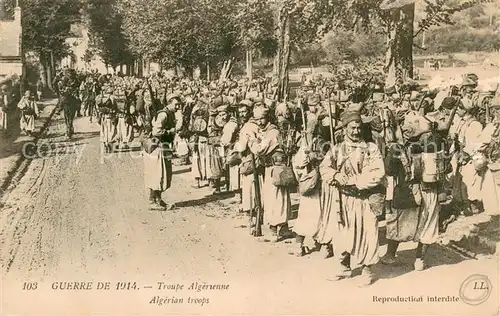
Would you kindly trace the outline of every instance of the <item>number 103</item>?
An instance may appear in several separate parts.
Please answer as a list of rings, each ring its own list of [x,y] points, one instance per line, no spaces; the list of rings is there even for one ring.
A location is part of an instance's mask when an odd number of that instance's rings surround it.
[[[36,290],[37,288],[37,282],[25,282],[24,281],[22,290]]]

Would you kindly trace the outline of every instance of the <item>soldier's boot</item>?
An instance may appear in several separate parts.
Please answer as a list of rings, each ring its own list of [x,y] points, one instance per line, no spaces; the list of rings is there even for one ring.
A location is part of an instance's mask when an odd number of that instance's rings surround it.
[[[220,179],[217,179],[213,181],[213,187],[214,189],[213,194],[220,194],[221,192],[221,183]]]
[[[321,258],[326,259],[327,259],[333,256],[333,249],[331,244],[322,244],[320,250],[320,254]]]
[[[163,201],[161,195],[161,191],[157,190],[156,192],[155,190],[156,203],[159,208],[166,209],[167,207],[167,203]]]
[[[296,242],[293,248],[289,250],[289,254],[299,257],[305,256],[307,251],[306,252],[306,247],[304,247],[304,240],[305,240],[304,236],[297,235],[296,238]]]
[[[154,190],[150,189],[149,190],[149,209],[151,210],[155,210],[157,208],[156,195]]]

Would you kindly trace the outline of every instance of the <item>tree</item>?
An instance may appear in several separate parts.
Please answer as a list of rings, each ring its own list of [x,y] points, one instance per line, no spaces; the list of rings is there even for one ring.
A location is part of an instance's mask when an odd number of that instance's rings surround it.
[[[98,0],[87,0],[85,11],[88,17],[89,23],[89,37],[91,45],[89,49],[89,55],[99,55],[107,65],[111,65],[114,69],[120,65],[127,64],[130,69],[130,65],[133,61],[133,57],[129,50],[129,43],[123,32],[122,24],[123,18],[117,8],[117,0],[106,1]]]
[[[239,30],[239,41],[241,46],[246,50],[247,66],[247,77],[252,79],[252,61],[254,52],[258,51],[266,58],[272,58],[276,53],[277,47],[277,43],[274,32],[274,28],[273,13],[267,1],[265,0],[247,0],[239,2],[237,9],[237,13],[234,18],[235,24]]]
[[[417,32],[414,31],[415,17],[415,0],[314,0],[307,3],[301,11],[306,18],[302,26],[307,31],[303,34],[311,34],[316,30],[317,38],[332,29],[362,30],[385,33],[386,39],[386,47],[385,70],[388,74],[386,85],[393,85],[397,78],[413,78],[413,48],[415,44],[413,40],[420,33],[433,26],[452,23],[450,18],[452,14],[471,7],[486,0],[454,0],[450,1],[444,0],[425,0],[425,15],[417,24]]]
[[[82,3],[78,0],[22,0],[20,4],[22,11],[22,23],[23,33],[22,37],[23,51],[33,51],[39,56],[41,67],[42,78],[45,86],[51,88],[51,83],[53,74],[55,67],[55,63],[68,55],[70,51],[69,46],[65,41],[70,36],[71,26],[81,20],[81,13]],[[5,4],[9,11],[14,5],[13,1],[7,1]]]
[[[198,0],[170,0],[166,1],[154,0],[120,0],[120,9],[122,13],[124,30],[130,43],[130,48],[138,55],[160,62],[163,66],[170,67],[178,65],[184,67],[189,74],[198,66],[206,64],[217,65],[225,64],[226,73],[230,68],[231,61],[240,51],[239,33],[234,18],[239,2],[231,0],[218,1]]]

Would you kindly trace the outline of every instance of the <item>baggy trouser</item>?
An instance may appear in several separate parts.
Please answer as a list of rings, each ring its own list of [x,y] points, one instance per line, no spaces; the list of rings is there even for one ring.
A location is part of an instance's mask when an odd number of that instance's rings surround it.
[[[64,110],[64,117],[66,128],[66,134],[69,138],[70,137],[74,134],[74,130],[73,123],[75,117],[76,111],[76,109],[68,107],[67,106]]]
[[[127,144],[133,141],[133,126],[127,122],[127,118],[125,117],[119,117],[118,120],[117,128],[116,141],[117,141],[121,144]]]
[[[197,180],[204,181],[208,179],[208,164],[207,145],[206,141],[199,141],[193,151],[192,162],[192,167],[193,177]]]

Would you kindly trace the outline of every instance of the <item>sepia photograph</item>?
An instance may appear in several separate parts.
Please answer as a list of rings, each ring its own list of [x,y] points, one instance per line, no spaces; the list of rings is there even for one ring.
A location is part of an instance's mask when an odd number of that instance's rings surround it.
[[[0,0],[0,316],[118,315],[500,315],[500,0]]]

